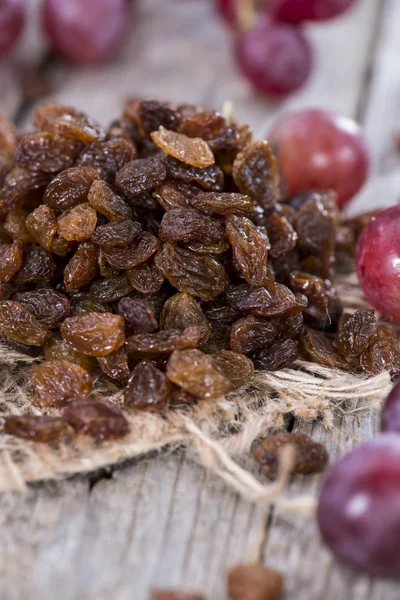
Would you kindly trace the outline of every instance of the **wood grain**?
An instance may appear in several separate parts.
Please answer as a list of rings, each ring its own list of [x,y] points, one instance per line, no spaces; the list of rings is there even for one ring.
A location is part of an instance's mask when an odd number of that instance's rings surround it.
[[[0,497],[0,600],[146,600],[151,587],[173,587],[202,590],[209,600],[226,600],[224,575],[229,566],[242,561],[260,560],[282,570],[286,577],[286,600],[399,600],[399,585],[372,581],[339,567],[321,545],[313,521],[290,517],[274,510],[242,500],[221,482],[179,453],[158,455],[130,463],[97,479],[77,477],[69,481],[31,486],[25,495],[9,494]],[[399,86],[395,76],[400,46],[397,30],[400,15],[398,0],[362,0],[352,14],[308,31],[317,49],[318,66],[309,85],[299,94],[278,106],[255,97],[235,70],[230,51],[230,34],[214,19],[208,0],[143,0],[139,3],[131,34],[119,57],[109,65],[92,68],[76,68],[55,62],[50,70],[60,84],[52,99],[81,107],[105,124],[119,112],[124,95],[136,94],[199,102],[219,108],[226,98],[233,102],[238,119],[250,122],[258,133],[263,133],[283,110],[319,105],[363,118],[373,150],[374,164],[372,182],[354,206],[372,206],[397,196],[400,169],[390,141],[397,119]],[[375,411],[355,412],[339,418],[333,431],[325,431],[320,424],[295,423],[295,427],[328,444],[332,458],[378,431]],[[8,87],[0,83],[0,109],[10,115],[20,114],[25,123],[35,106],[27,107],[14,78]],[[293,493],[316,490],[318,478],[296,478],[291,489]],[[34,38],[33,65],[39,65],[46,53],[41,41]],[[12,74],[15,63],[1,65],[0,74]],[[249,457],[246,467],[257,469]]]

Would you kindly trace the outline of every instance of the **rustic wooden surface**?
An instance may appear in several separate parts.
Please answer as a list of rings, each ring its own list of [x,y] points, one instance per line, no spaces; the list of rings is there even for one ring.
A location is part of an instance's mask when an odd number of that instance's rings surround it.
[[[291,516],[242,499],[179,452],[149,457],[93,477],[77,477],[69,481],[31,486],[24,495],[12,494],[0,496],[0,600],[146,600],[151,587],[176,587],[202,590],[208,600],[225,600],[224,572],[236,562],[259,560],[280,569],[286,576],[286,600],[399,600],[400,585],[390,582],[371,581],[339,566],[321,545],[313,521]],[[360,119],[365,126],[374,161],[371,182],[354,203],[354,209],[396,203],[400,189],[400,164],[394,150],[393,133],[399,124],[400,82],[398,75],[400,4],[397,0],[362,0],[352,13],[332,23],[309,29],[318,53],[318,66],[309,85],[300,93],[282,104],[268,103],[253,96],[242,79],[236,75],[230,53],[230,36],[213,17],[207,0],[138,0],[138,9],[133,18],[131,37],[114,63],[93,68],[78,68],[62,65],[51,57],[35,29],[35,1],[31,2],[32,17],[26,36],[15,54],[0,65],[0,109],[25,126],[35,105],[21,90],[21,77],[27,65],[58,84],[51,98],[81,107],[104,123],[119,112],[123,96],[134,94],[200,102],[218,108],[226,98],[232,101],[238,118],[252,124],[256,132],[263,135],[274,118],[282,111],[298,107],[325,106]],[[328,445],[332,458],[377,432],[377,413],[373,411],[354,412],[338,419],[334,430],[326,431],[318,424],[294,423],[294,429],[305,431]],[[292,484],[293,492],[316,490],[317,478],[299,478]],[[255,469],[249,458],[248,467]]]

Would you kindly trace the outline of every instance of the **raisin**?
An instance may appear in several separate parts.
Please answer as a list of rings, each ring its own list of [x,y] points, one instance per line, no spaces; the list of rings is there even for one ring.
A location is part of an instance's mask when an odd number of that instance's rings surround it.
[[[204,352],[208,354],[212,354],[220,351],[226,349],[226,350],[230,349],[230,326],[223,322],[213,321],[210,322],[211,331],[210,335],[207,341],[200,346],[200,349]]]
[[[197,398],[188,392],[172,384],[174,386],[169,394],[167,402],[168,402],[168,407],[179,408],[196,404],[198,400]]]
[[[242,564],[231,568],[227,576],[227,588],[229,596],[236,600],[278,600],[282,595],[284,584],[283,576],[276,570],[260,564]]]
[[[98,442],[123,437],[129,432],[129,424],[119,407],[108,400],[96,398],[83,398],[70,403],[63,411],[62,415],[63,419],[71,425],[75,430],[78,433],[92,437]]]
[[[170,179],[175,179],[183,181],[185,183],[195,183],[208,190],[223,191],[224,183],[224,174],[221,168],[216,165],[213,165],[203,168],[194,167],[183,163],[172,157],[168,156],[163,163],[167,171],[168,177]]]
[[[78,247],[74,255],[69,261],[64,270],[64,284],[67,291],[77,290],[89,284],[96,275],[98,267],[98,250],[95,244],[88,242],[82,242]]]
[[[318,324],[324,327],[337,322],[342,310],[342,306],[335,289],[330,287],[330,282],[326,282],[317,276],[298,271],[293,271],[289,276],[289,287],[296,293],[300,293],[308,298],[308,303],[304,310],[304,314],[313,322]]]
[[[232,385],[219,368],[211,356],[205,354],[199,350],[175,350],[172,354],[168,361],[167,368],[167,375],[170,380],[195,396],[202,398],[217,398],[223,396],[230,391]]]
[[[271,258],[275,259],[285,255],[295,247],[298,239],[297,233],[294,228],[287,219],[276,214],[270,214],[265,220],[265,225],[267,229],[270,243],[270,254]]]
[[[171,387],[165,374],[154,366],[151,361],[143,360],[134,369],[128,384],[124,392],[124,403],[126,407],[139,409],[158,408],[165,406],[169,393]]]
[[[237,320],[232,326],[230,336],[230,345],[232,350],[246,354],[271,344],[277,334],[277,329],[271,322],[250,315]]]
[[[247,217],[234,215],[230,215],[227,219],[226,224],[226,230],[229,241],[232,246],[234,258],[237,262],[242,273],[247,282],[252,285],[263,285],[268,277],[268,268],[267,263],[269,246],[268,239],[264,239],[253,223]]]
[[[57,119],[55,129],[57,131],[66,138],[80,142],[83,144],[89,144],[105,138],[105,133],[99,125],[85,115],[72,117],[68,114]]]
[[[60,332],[52,332],[46,341],[43,348],[45,358],[49,361],[54,360],[65,360],[79,365],[89,372],[90,372],[93,366],[93,358],[84,355],[73,350],[61,336]]]
[[[313,193],[302,205],[298,213],[296,227],[298,235],[298,244],[301,249],[311,254],[318,255],[328,252],[331,252],[335,245],[338,220],[338,212],[335,192],[330,191],[323,193]]]
[[[157,266],[169,282],[181,292],[186,292],[194,296],[199,297],[204,300],[210,300],[224,292],[227,288],[228,284],[228,278],[222,265],[214,258],[197,254],[189,250],[178,247],[168,243],[163,245],[162,250],[156,255],[155,262]]]
[[[246,146],[242,152],[238,154],[233,164],[232,171],[234,181],[241,193],[250,196],[251,199],[266,209],[272,208],[279,198],[279,177],[275,157],[269,144],[265,141],[260,140],[251,143]]]
[[[30,346],[41,346],[45,341],[48,335],[48,329],[42,325],[38,319],[26,308],[17,302],[9,300],[5,300],[0,303],[0,331],[9,336],[14,340],[20,343]]]
[[[184,244],[186,248],[196,253],[203,254],[216,254],[216,255],[224,253],[229,247],[227,240],[226,241],[225,236],[217,240],[210,242],[204,243],[200,241],[195,241],[187,242]]]
[[[7,283],[21,268],[23,260],[23,245],[19,242],[0,244],[0,283]]]
[[[152,307],[148,300],[128,297],[123,297],[118,304],[118,314],[124,318],[127,330],[131,333],[148,333],[152,332],[158,328],[158,324]]]
[[[141,224],[133,221],[128,220],[120,222],[113,222],[98,226],[94,232],[91,239],[94,243],[106,249],[110,249],[116,247],[122,247],[130,245],[141,230]]]
[[[14,209],[9,212],[6,217],[4,225],[5,230],[13,241],[20,242],[23,244],[29,244],[33,242],[33,239],[26,227],[26,219],[28,215],[27,211],[23,209]]]
[[[46,173],[57,173],[69,167],[71,167],[81,148],[81,143],[63,137],[54,132],[39,132],[41,133],[28,134],[23,137],[19,144],[16,155],[16,165],[33,171],[40,171]]]
[[[97,219],[96,211],[87,203],[81,203],[61,214],[57,221],[57,231],[60,236],[69,241],[84,241],[90,238],[96,227]]]
[[[237,389],[250,380],[254,373],[254,366],[252,361],[242,353],[226,350],[220,350],[220,351],[212,355],[212,358],[226,378],[230,381],[233,389]]]
[[[52,241],[51,252],[56,255],[61,257],[65,257],[69,254],[74,251],[74,242],[70,242],[66,240],[62,237],[56,233]]]
[[[188,207],[190,202],[189,197],[190,192],[189,185],[181,183],[178,188],[178,182],[172,182],[168,181],[158,186],[152,195],[166,212],[172,209],[184,207]]]
[[[96,180],[100,184],[98,172],[89,167],[72,167],[61,172],[50,182],[45,191],[43,199],[43,203],[57,212],[58,214],[79,204],[87,202],[89,191],[92,185]]]
[[[110,221],[121,221],[132,218],[132,211],[129,205],[119,196],[114,192],[106,182],[98,180],[95,180],[90,188],[88,195],[88,202],[90,206],[103,215]]]
[[[335,346],[343,356],[350,358],[358,357],[365,351],[373,337],[377,332],[377,324],[374,311],[370,310],[360,309],[353,315],[349,315],[347,320],[339,330],[337,337],[334,344]]]
[[[128,380],[130,374],[130,370],[128,362],[128,358],[123,348],[121,348],[103,357],[98,357],[97,360],[102,371],[109,377],[124,383]]]
[[[300,337],[301,348],[307,358],[313,362],[316,362],[328,367],[344,369],[347,367],[346,362],[335,349],[331,340],[322,333],[308,329],[304,331]]]
[[[159,233],[160,239],[167,242],[189,242],[196,241],[205,244],[213,244],[225,239],[225,232],[222,224],[218,221],[193,209],[185,208],[176,208],[165,213],[161,222]]]
[[[58,291],[51,288],[42,288],[35,291],[20,292],[13,296],[13,300],[17,302],[23,306],[33,314],[39,322],[48,327],[52,328],[56,328],[64,319],[70,315],[70,303],[67,296]]]
[[[151,133],[151,138],[156,145],[167,154],[179,160],[184,163],[194,167],[203,168],[213,165],[215,162],[214,156],[207,142],[200,138],[191,138],[183,134],[168,130],[161,126],[159,130]]]
[[[161,312],[160,319],[160,328],[165,330],[172,329],[184,329],[192,325],[198,326],[200,331],[200,344],[206,342],[210,335],[210,327],[204,314],[200,306],[192,295],[185,293],[179,293],[169,298],[165,303]]]
[[[295,340],[287,339],[285,340],[275,341],[266,348],[260,349],[251,355],[255,368],[260,370],[275,371],[290,367],[297,359],[299,355],[299,343]]]
[[[83,293],[74,294],[71,298],[71,311],[73,316],[79,316],[84,315],[88,313],[95,312],[111,312],[111,307],[105,303],[101,303],[94,299],[91,294]]]
[[[31,415],[17,416],[14,415],[6,417],[4,425],[4,433],[24,439],[41,443],[48,443],[61,440],[68,431],[68,426],[62,418],[58,417]]]
[[[123,168],[125,164],[137,158],[137,151],[134,145],[130,142],[124,139],[115,139],[102,142],[96,142],[85,148],[77,161],[78,165],[95,169],[102,179],[110,183],[114,183],[117,172]]]
[[[196,326],[190,326],[182,331],[177,329],[165,330],[153,333],[140,333],[128,337],[126,344],[126,350],[128,355],[134,358],[154,358],[167,356],[175,350],[181,350],[189,348],[195,348],[198,346],[200,337],[200,329]]]
[[[273,283],[266,287],[251,287],[245,284],[230,286],[227,291],[227,297],[232,306],[239,311],[247,313],[251,313],[257,316],[265,317],[278,316],[283,315],[292,309],[296,306],[296,298],[292,292],[284,285],[277,283]]]
[[[271,320],[277,331],[277,337],[281,339],[296,339],[303,329],[304,321],[303,315],[300,311],[299,313],[288,316],[281,318],[275,318]]]
[[[144,192],[153,190],[163,182],[166,178],[166,170],[163,163],[157,158],[151,157],[147,158],[134,160],[126,164],[117,174],[115,183],[118,190],[128,197],[134,198],[135,196],[139,196]]]
[[[58,103],[53,103],[46,103],[37,108],[33,116],[32,121],[33,124],[37,129],[45,131],[50,131],[54,130],[59,119],[66,118],[81,118],[85,116],[83,113],[72,107]]]
[[[189,200],[190,205],[194,208],[200,211],[213,213],[219,215],[228,215],[232,214],[241,215],[250,214],[253,210],[253,205],[249,196],[237,193],[201,192]]]
[[[298,473],[307,474],[318,473],[324,470],[328,462],[328,454],[325,448],[322,444],[314,442],[309,436],[299,433],[293,433],[283,432],[278,434],[270,436],[262,441],[257,446],[253,452],[254,457],[269,475],[276,476],[279,468],[279,452],[281,448],[288,444],[292,445],[295,451],[294,463],[292,469],[292,473]]]
[[[157,251],[160,245],[159,240],[149,232],[145,231],[137,234],[133,242],[130,244],[121,248],[115,247],[108,250],[104,250],[104,256],[111,266],[120,269],[130,269],[137,266],[146,261]]]
[[[164,278],[157,266],[154,263],[152,259],[151,259],[133,268],[126,271],[129,280],[133,288],[142,293],[147,294],[157,292],[162,286],[164,282]]]
[[[94,281],[91,286],[90,291],[92,296],[96,301],[105,303],[109,302],[113,302],[118,300],[132,291],[132,287],[126,275],[122,274],[123,275],[108,277]]]
[[[23,259],[22,266],[14,277],[13,282],[17,285],[39,282],[41,283],[53,280],[56,274],[56,266],[50,254],[44,250],[39,246],[29,245],[24,247]]]
[[[52,242],[57,230],[57,221],[56,216],[52,208],[44,205],[41,205],[26,217],[26,227],[33,239],[41,245],[44,250],[48,251],[52,251]]]
[[[31,346],[17,341],[12,338],[8,335],[1,331],[1,325],[0,327],[0,344],[12,349],[19,353],[24,354],[33,358],[38,358],[41,354],[41,346]]]
[[[92,388],[92,379],[88,372],[80,366],[66,360],[50,360],[42,363],[34,368],[31,373],[29,381],[32,391],[33,404],[43,407],[60,406],[64,406],[75,398],[88,395]]]
[[[125,113],[128,117],[133,114],[135,119],[137,122],[142,135],[147,136],[152,132],[157,130],[161,125],[172,130],[176,130],[178,127],[181,119],[179,111],[169,103],[157,100],[148,100],[135,103],[131,103]]]
[[[96,312],[74,317],[67,318],[62,325],[60,330],[63,337],[71,346],[75,351],[92,356],[104,356],[121,347],[125,343],[124,326],[124,321],[122,317],[108,313],[102,313]]]
[[[400,359],[398,343],[396,338],[390,330],[378,329],[377,335],[371,337],[367,347],[360,356],[360,364],[365,373],[369,375],[377,375],[387,370],[395,380],[398,378],[400,371]]]
[[[50,175],[40,172],[30,171],[27,169],[15,168],[7,174],[0,190],[0,215],[6,215],[8,211],[17,208],[21,208],[24,203],[28,201],[29,197],[37,192],[41,195],[41,190],[49,183]]]

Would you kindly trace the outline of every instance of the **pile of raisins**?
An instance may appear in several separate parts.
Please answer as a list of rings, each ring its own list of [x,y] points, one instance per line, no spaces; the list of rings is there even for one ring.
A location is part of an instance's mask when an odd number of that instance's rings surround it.
[[[53,441],[69,429],[102,440],[124,436],[129,426],[118,405],[92,396],[93,376],[98,370],[122,386],[125,410],[162,410],[222,396],[251,379],[254,369],[279,370],[302,358],[328,366],[376,373],[388,368],[395,375],[400,369],[396,338],[387,324],[377,322],[372,312],[360,309],[354,316],[343,315],[343,307],[332,283],[337,262],[349,266],[363,219],[341,222],[334,192],[313,192],[285,199],[274,155],[267,141],[252,141],[250,128],[227,121],[220,113],[190,105],[173,105],[162,101],[128,101],[122,117],[105,130],[80,111],[54,103],[39,107],[32,121],[36,131],[20,136],[6,119],[0,120],[0,342],[30,356],[44,355],[45,360],[33,369],[30,376],[32,403],[51,415],[6,417],[5,432],[32,440]]]

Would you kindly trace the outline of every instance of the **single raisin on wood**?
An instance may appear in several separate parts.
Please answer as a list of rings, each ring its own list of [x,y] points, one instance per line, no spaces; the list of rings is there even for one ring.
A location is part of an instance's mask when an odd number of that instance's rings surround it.
[[[77,364],[64,360],[50,360],[42,363],[34,368],[31,373],[29,380],[30,386],[32,390],[32,400],[35,405],[42,407],[63,406],[77,397],[86,396],[91,392],[92,386],[92,378],[86,370]]]
[[[121,316],[108,313],[95,312],[65,319],[60,329],[62,336],[72,348],[78,352],[92,356],[105,356],[121,347],[125,343],[124,324],[124,320]]]
[[[325,447],[322,444],[314,442],[310,437],[301,433],[294,433],[283,432],[267,437],[258,444],[253,453],[254,457],[264,469],[268,475],[277,476],[279,465],[279,452],[281,448],[288,444],[292,445],[295,451],[292,472],[305,474],[318,473],[324,470],[328,462],[328,454]]]
[[[18,416],[14,415],[10,415],[5,418],[4,427],[4,432],[10,435],[31,441],[42,443],[49,443],[60,440],[68,431],[68,424],[60,417],[29,415]]]
[[[129,424],[119,407],[110,401],[105,399],[91,397],[89,398],[81,398],[69,404],[63,411],[62,416],[65,421],[74,428],[76,432],[93,438],[98,442],[102,442],[106,440],[119,438],[125,436],[129,431]]]
[[[284,586],[284,577],[277,571],[269,567],[259,564],[242,564],[231,568],[227,575],[227,587],[228,593],[233,600],[277,600],[281,597]]]

